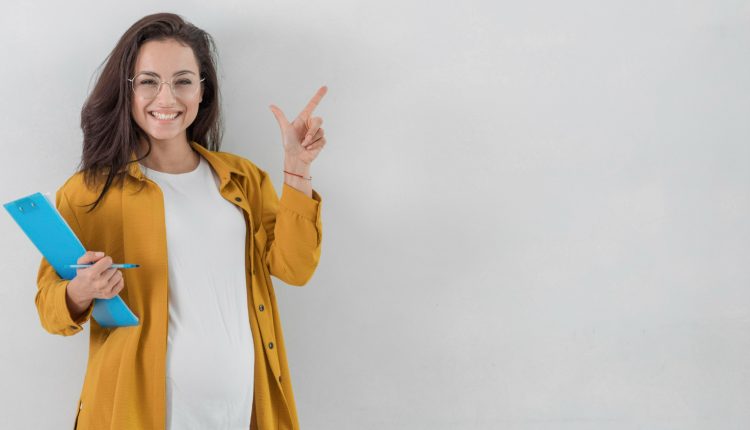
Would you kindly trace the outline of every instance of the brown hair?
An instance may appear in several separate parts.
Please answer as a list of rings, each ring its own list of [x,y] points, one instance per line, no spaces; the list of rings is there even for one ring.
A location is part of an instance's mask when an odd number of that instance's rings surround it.
[[[110,186],[123,180],[127,172],[128,164],[139,161],[148,156],[151,150],[151,143],[148,137],[132,118],[131,109],[133,93],[127,80],[133,74],[139,48],[147,41],[173,39],[191,48],[196,58],[201,76],[205,78],[203,95],[196,118],[186,130],[188,141],[193,141],[210,150],[219,150],[221,144],[222,126],[216,65],[216,49],[212,36],[173,13],[158,13],[143,17],[131,26],[122,36],[105,61],[104,67],[94,87],[83,106],[81,113],[81,127],[83,131],[83,151],[78,170],[84,172],[84,182],[93,189],[98,186],[103,175],[108,174],[102,190],[89,212],[97,206]],[[148,142],[148,150],[142,158],[131,161],[131,154],[138,149],[141,140]]]

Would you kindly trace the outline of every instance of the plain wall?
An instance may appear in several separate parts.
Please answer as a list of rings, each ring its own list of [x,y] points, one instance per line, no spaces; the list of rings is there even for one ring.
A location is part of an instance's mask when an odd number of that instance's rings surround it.
[[[81,153],[80,111],[97,70],[124,31],[141,16],[160,11],[176,12],[213,35],[218,45],[226,132],[222,149],[248,158],[270,173],[279,192],[282,184],[282,149],[279,130],[268,104],[275,103],[292,119],[322,84],[330,88],[317,111],[329,142],[312,166],[313,186],[323,197],[323,247],[320,265],[308,285],[300,289],[275,280],[300,419],[303,429],[746,429],[750,427],[750,226],[750,49],[749,1],[390,1],[137,1],[5,2],[0,6],[2,167],[0,171],[0,201],[5,202],[39,191],[55,191],[74,171]],[[0,339],[0,428],[71,428],[87,361],[89,328],[73,337],[52,336],[41,328],[34,301],[40,255],[7,214],[0,216]]]

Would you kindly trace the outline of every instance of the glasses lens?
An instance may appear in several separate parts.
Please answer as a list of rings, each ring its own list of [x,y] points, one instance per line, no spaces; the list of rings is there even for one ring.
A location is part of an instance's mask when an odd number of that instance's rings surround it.
[[[139,74],[133,79],[132,83],[135,94],[139,97],[146,98],[146,99],[155,97],[158,91],[159,85],[159,81],[155,77],[148,75],[143,74]]]
[[[199,82],[197,78],[190,77],[184,76],[186,77],[178,77],[173,80],[173,85],[175,96],[179,98],[190,98],[196,94],[199,86]]]

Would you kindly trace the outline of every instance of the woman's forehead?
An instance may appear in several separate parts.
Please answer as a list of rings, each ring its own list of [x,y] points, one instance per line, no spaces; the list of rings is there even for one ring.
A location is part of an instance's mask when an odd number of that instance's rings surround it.
[[[147,71],[158,76],[172,76],[189,72],[198,73],[198,65],[193,51],[190,47],[173,40],[165,41],[150,41],[143,44],[139,49],[135,65],[136,73]]]

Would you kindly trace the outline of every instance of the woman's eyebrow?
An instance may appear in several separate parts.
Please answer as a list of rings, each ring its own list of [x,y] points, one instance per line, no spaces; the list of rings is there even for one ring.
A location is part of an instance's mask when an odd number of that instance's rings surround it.
[[[196,74],[195,72],[188,70],[182,70],[177,72],[176,72],[172,75],[175,76],[189,73],[192,74]],[[150,71],[142,71],[138,73],[146,74],[158,77],[160,77],[161,76],[157,73]]]

